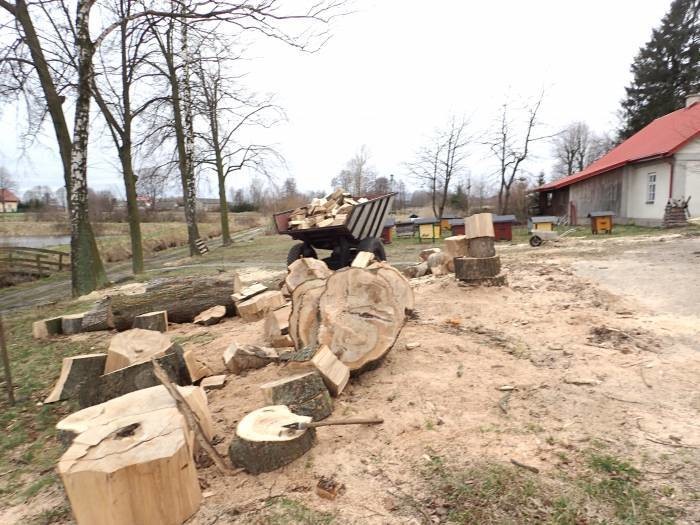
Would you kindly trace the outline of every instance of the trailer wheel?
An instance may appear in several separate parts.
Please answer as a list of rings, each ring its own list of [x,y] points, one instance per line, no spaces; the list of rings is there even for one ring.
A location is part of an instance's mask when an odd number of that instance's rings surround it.
[[[297,243],[291,247],[288,253],[287,260],[287,266],[291,265],[292,263],[300,258],[304,257],[309,258],[318,258],[316,252],[313,247],[309,246],[304,243]]]
[[[384,245],[382,243],[379,239],[372,237],[364,239],[359,243],[358,248],[359,251],[365,251],[370,252],[374,254],[376,260],[381,261],[386,261],[386,257]]]
[[[538,236],[537,235],[533,235],[529,240],[529,244],[533,247],[537,247],[541,245],[543,243],[542,239]]]

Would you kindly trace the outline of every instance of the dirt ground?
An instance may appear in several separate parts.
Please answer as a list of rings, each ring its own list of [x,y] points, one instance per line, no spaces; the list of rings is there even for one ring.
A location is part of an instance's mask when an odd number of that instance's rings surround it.
[[[509,285],[504,287],[468,287],[449,276],[412,279],[417,309],[380,367],[354,378],[335,403],[334,416],[381,416],[384,425],[319,428],[315,447],[302,458],[279,470],[268,474],[222,477],[213,466],[199,469],[205,500],[190,524],[239,523],[348,523],[391,524],[443,522],[443,516],[422,473],[433,457],[448,458],[463,465],[522,463],[539,470],[538,477],[554,480],[576,472],[584,455],[592,448],[629,460],[643,475],[642,483],[661,503],[677,510],[676,523],[697,523],[700,519],[697,478],[700,470],[700,237],[669,235],[653,238],[624,238],[592,241],[576,239],[533,249],[521,245],[499,248]],[[259,384],[291,373],[282,366],[273,365],[239,376],[229,376],[225,388],[209,392],[210,407],[220,442],[218,449],[224,454],[238,421],[248,412],[264,404]],[[221,355],[230,343],[262,343],[263,322],[244,323],[236,317],[212,327],[179,326],[171,334],[219,374],[224,372]],[[332,477],[346,488],[333,502],[316,496],[314,489],[320,477]],[[282,501],[294,508],[277,521],[269,513],[273,501]],[[27,507],[5,510],[3,523],[26,516]],[[62,503],[62,494],[45,495],[53,505]]]

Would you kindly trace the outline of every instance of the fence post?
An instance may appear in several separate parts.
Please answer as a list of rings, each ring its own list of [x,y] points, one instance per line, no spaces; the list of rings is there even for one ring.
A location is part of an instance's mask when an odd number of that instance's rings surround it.
[[[41,261],[41,256],[42,255],[38,254],[35,256],[37,268],[38,269],[39,277],[42,278],[43,276],[42,266]]]
[[[2,356],[5,378],[5,383],[7,390],[9,403],[14,406],[15,402],[11,373],[9,357],[5,338],[3,320],[0,314],[0,352]]]
[[[60,253],[59,256],[59,271],[60,273],[63,269],[63,253]]]

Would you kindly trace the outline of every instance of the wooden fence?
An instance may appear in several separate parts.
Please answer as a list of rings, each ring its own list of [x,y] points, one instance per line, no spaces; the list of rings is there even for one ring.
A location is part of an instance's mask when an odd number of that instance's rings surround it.
[[[35,275],[41,277],[47,277],[54,273],[68,270],[70,266],[70,256],[68,253],[54,250],[22,247],[0,247],[0,273],[23,274]]]

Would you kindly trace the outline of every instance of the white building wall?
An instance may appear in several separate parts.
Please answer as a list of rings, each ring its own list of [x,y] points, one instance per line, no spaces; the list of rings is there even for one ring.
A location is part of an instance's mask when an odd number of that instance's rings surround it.
[[[639,224],[658,224],[663,220],[665,206],[669,197],[671,165],[672,161],[668,160],[645,163],[625,170],[626,215],[630,220]],[[649,176],[652,174],[656,175],[656,190],[653,202],[648,202]]]
[[[7,213],[12,213],[17,212],[17,202],[6,202],[4,203],[0,202],[0,212]]]
[[[686,198],[691,197],[689,204],[689,210],[691,217],[695,217],[700,216],[700,138],[692,141],[675,154],[673,199]]]

